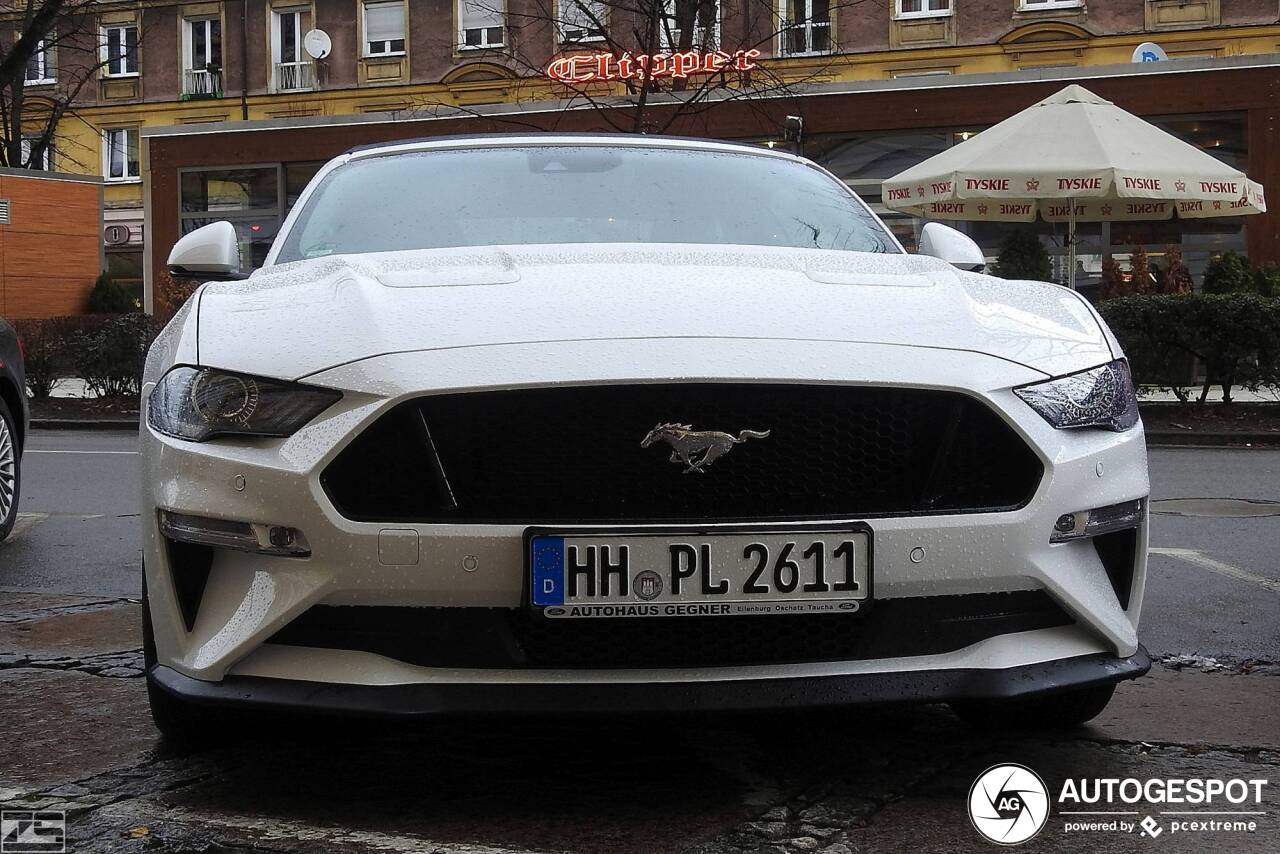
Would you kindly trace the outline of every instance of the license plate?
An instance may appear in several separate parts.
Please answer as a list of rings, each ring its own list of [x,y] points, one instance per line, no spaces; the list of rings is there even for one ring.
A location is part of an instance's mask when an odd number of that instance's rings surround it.
[[[871,597],[871,529],[859,522],[833,529],[785,528],[707,532],[667,531],[530,531],[526,539],[530,604],[550,618],[673,617],[857,612]]]

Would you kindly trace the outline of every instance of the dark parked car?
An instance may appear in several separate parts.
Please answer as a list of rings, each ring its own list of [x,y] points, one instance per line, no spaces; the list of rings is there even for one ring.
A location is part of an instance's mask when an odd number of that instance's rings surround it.
[[[17,333],[7,322],[0,318],[0,541],[4,540],[12,529],[16,520],[21,478],[20,474],[21,452],[28,424],[23,355]]]

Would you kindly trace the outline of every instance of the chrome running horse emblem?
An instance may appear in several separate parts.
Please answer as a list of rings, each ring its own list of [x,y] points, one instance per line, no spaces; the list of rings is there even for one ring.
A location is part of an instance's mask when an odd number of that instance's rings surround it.
[[[742,430],[736,438],[728,433],[713,431],[694,431],[691,426],[674,423],[658,424],[648,433],[641,443],[641,447],[646,448],[661,440],[674,448],[669,461],[685,464],[685,474],[693,472],[704,473],[707,466],[730,451],[736,445],[751,439],[764,439],[770,436],[771,431]]]

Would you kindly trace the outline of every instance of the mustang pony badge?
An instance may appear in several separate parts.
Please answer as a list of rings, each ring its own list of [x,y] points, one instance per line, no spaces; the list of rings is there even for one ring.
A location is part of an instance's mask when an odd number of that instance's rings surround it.
[[[692,472],[705,473],[705,467],[730,451],[736,445],[751,439],[764,439],[770,436],[771,431],[742,430],[736,438],[728,433],[713,431],[694,431],[691,426],[674,423],[658,424],[648,433],[641,443],[641,447],[646,448],[658,441],[666,442],[674,449],[669,461],[685,464],[685,474]]]

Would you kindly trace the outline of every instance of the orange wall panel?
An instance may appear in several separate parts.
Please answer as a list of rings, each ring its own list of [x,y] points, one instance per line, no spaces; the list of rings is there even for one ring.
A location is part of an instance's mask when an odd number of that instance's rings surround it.
[[[101,269],[102,193],[98,183],[22,176],[0,173],[0,198],[10,201],[10,224],[0,224],[0,314],[10,319],[55,316],[83,313],[93,284]]]

